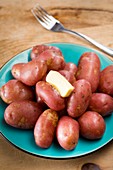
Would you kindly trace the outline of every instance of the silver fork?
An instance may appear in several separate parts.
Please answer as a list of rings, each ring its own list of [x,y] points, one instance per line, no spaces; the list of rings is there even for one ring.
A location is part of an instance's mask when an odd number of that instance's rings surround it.
[[[39,4],[36,4],[31,11],[32,13],[42,26],[48,30],[50,30],[56,32],[63,32],[78,36],[82,38],[92,44],[97,47],[104,52],[109,55],[113,57],[113,50],[97,42],[91,38],[81,33],[70,30],[65,28],[60,21],[56,19],[52,16],[48,14],[46,10],[42,8]]]

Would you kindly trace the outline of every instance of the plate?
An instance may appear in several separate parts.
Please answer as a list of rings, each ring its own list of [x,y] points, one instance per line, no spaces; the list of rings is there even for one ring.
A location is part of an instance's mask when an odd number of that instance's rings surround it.
[[[56,141],[54,141],[52,145],[47,149],[43,149],[39,147],[35,144],[33,133],[33,130],[23,130],[14,128],[6,124],[4,120],[4,111],[7,106],[0,98],[0,133],[12,144],[16,147],[30,154],[37,156],[48,158],[60,159],[73,158],[85,155],[93,152],[97,150],[105,145],[113,139],[113,114],[107,117],[105,117],[106,126],[106,130],[102,138],[98,140],[91,141],[83,138],[80,138],[77,145],[75,149],[71,151],[67,151],[60,147]],[[80,57],[83,53],[87,51],[91,51],[95,52],[99,56],[101,64],[101,69],[103,69],[107,66],[113,64],[113,62],[109,59],[97,51],[80,45],[65,43],[51,43],[47,45],[49,45],[56,46],[61,49],[62,52],[67,63],[68,62],[72,62],[76,64],[77,64]],[[13,78],[11,74],[11,69],[14,64],[22,62],[28,62],[30,59],[30,55],[31,49],[27,49],[14,57],[3,66],[0,72],[0,87],[8,81]]]

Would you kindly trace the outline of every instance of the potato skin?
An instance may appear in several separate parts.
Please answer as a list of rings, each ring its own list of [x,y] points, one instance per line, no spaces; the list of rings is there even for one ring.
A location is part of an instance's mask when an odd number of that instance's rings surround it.
[[[61,110],[65,108],[65,99],[61,97],[59,93],[48,83],[44,81],[39,81],[36,85],[36,92],[37,96],[39,96],[43,102],[44,101],[47,105],[48,107],[56,111],[57,111]]]
[[[56,133],[57,139],[61,147],[65,149],[66,150],[71,150],[75,148],[78,142],[79,136],[79,125],[77,121],[72,118],[68,116],[65,116],[61,117],[58,123]]]
[[[83,54],[80,58],[78,65],[77,73],[76,74],[76,78],[77,80],[82,79],[84,79],[90,82],[91,86],[92,92],[95,92],[97,88],[99,83],[100,71],[100,62],[99,58],[95,53],[91,52],[87,52]]]
[[[106,116],[112,113],[113,111],[113,99],[110,95],[102,93],[93,93],[89,104],[89,110],[95,111],[102,115],[102,116]]]
[[[66,70],[59,70],[59,73],[65,77],[68,81],[69,82],[73,85],[76,80],[75,76],[74,76],[73,72],[70,72]]]
[[[80,127],[80,134],[84,137],[88,139],[93,140],[98,139],[102,137],[105,131],[106,126],[105,123],[104,119],[103,118],[99,113],[92,111],[88,111],[84,113],[78,120]]]
[[[25,63],[16,63],[18,64],[14,64],[12,67],[11,72],[14,78],[18,80],[20,80],[21,73],[21,69],[25,66]]]
[[[62,55],[62,53],[59,48],[58,48],[54,46],[49,46],[45,45],[41,44],[43,45],[37,45],[32,48],[31,52],[30,56],[31,54],[31,59],[34,60],[32,59],[38,58],[39,55],[43,52],[47,50],[53,50],[58,52],[56,53],[60,53],[58,54]]]
[[[89,110],[95,111],[102,115],[102,116],[106,116],[111,114],[113,111],[113,99],[110,95],[102,93],[93,93],[91,97],[91,99],[89,105]]]
[[[15,78],[21,81],[25,84],[29,86],[33,86],[40,80],[41,80],[46,73],[47,71],[47,64],[43,61],[42,61],[33,60],[29,62],[23,65],[24,64],[19,64],[19,67],[18,65],[14,65],[12,69],[12,73]],[[16,66],[18,66],[17,70],[16,67]],[[19,75],[18,77],[16,76]]]
[[[105,93],[110,95],[113,96],[113,65],[110,65],[108,66],[104,69],[101,71],[100,76],[99,87],[98,88],[99,92]]]
[[[35,96],[33,89],[31,87],[27,86],[18,80],[14,79],[13,79],[11,80],[10,80],[5,84],[1,87],[0,91],[0,95],[2,99],[5,103],[9,104],[15,101],[26,100],[32,100],[36,97]]]
[[[59,54],[60,53],[55,50],[49,49],[43,52],[38,56],[37,60],[45,61],[47,65],[48,69],[48,71],[51,70],[56,70],[57,71],[63,69],[65,65],[65,63],[63,55]]]
[[[74,118],[76,118],[82,115],[86,110],[89,104],[90,99],[92,94],[91,90],[91,86],[89,82],[87,80],[81,79],[82,80],[77,80],[74,84],[74,91],[72,93],[69,97],[67,101],[67,109],[68,115]]]
[[[43,112],[42,109],[38,103],[32,101],[26,100],[22,100],[24,101],[16,101],[12,103],[5,109],[4,118],[7,124],[8,124],[14,127],[22,129],[30,129],[34,128],[36,122],[40,114]]]
[[[38,146],[42,148],[47,148],[51,146],[49,145],[51,145],[55,135],[55,132],[58,121],[58,117],[57,112],[51,109],[48,109],[46,110],[41,114],[36,123],[34,130],[34,135],[35,141]]]
[[[68,70],[66,71],[73,73],[75,77],[77,70],[77,65],[71,62],[69,62],[65,64],[64,70]]]

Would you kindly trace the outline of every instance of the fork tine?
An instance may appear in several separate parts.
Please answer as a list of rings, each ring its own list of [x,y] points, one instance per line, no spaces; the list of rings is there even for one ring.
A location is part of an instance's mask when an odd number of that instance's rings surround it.
[[[45,19],[49,22],[58,22],[59,24],[59,21],[52,16],[48,14],[48,12],[38,4],[35,6],[35,10],[36,9],[42,13],[40,14],[44,15],[42,16],[46,18]]]
[[[51,20],[48,18],[49,17],[45,15],[47,14],[43,11],[42,10],[40,6],[38,5],[36,5],[31,11],[35,17],[35,18],[40,20],[40,22],[45,22],[46,24],[50,24]]]
[[[50,20],[47,21],[51,21],[54,22],[52,21],[57,22],[59,23],[59,21],[53,17],[53,16],[48,14],[46,10],[40,6],[39,6],[41,10],[42,14],[44,14],[44,16]]]
[[[50,19],[50,15],[46,12],[48,11],[45,11],[39,4],[38,6],[40,10],[44,15],[45,16],[49,19]]]
[[[35,12],[33,8],[31,11],[36,19],[40,22],[40,24],[44,26],[44,27],[48,26],[44,23],[46,22],[41,18],[43,17],[40,17],[38,12],[35,10]]]
[[[53,26],[57,23],[61,24],[60,23],[60,22],[52,16],[47,13],[46,10],[45,10],[38,4],[36,4],[31,11],[35,17],[40,23],[40,24],[46,28],[46,29],[50,30],[51,29],[52,31]]]
[[[47,21],[43,15],[41,14],[39,10],[32,10],[32,12],[34,15],[36,19],[40,20],[40,22],[44,22],[47,23]]]
[[[51,22],[50,16],[49,15],[44,9],[39,6],[35,8],[38,10],[38,11],[40,15],[44,20],[45,22],[48,21],[46,22]]]

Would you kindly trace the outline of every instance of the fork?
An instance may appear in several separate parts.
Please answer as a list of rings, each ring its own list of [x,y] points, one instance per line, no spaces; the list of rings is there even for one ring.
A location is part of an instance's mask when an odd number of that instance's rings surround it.
[[[48,12],[44,9],[38,4],[36,4],[31,10],[32,13],[42,26],[48,30],[50,30],[54,32],[63,32],[78,36],[81,38],[82,38],[92,44],[97,47],[104,52],[109,55],[113,57],[113,50],[103,45],[89,37],[81,33],[70,30],[65,28],[62,23],[58,20],[54,18],[54,17],[47,13]]]

